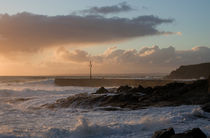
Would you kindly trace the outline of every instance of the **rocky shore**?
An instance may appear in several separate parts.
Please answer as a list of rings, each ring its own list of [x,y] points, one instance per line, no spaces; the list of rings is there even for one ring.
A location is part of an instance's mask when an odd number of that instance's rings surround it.
[[[173,128],[167,128],[169,129],[165,129],[156,131],[152,137],[153,138],[207,138],[206,134],[201,130],[199,129],[201,128],[194,128],[191,130],[186,131],[182,133],[179,133],[175,134],[175,132]]]
[[[56,108],[79,107],[80,108],[91,108],[100,107],[106,110],[119,110],[128,109],[133,110],[137,109],[146,108],[150,106],[154,106],[158,107],[167,106],[191,105],[203,105],[207,104],[210,100],[210,95],[208,92],[208,80],[199,80],[189,84],[176,82],[170,83],[163,86],[149,87],[142,87],[140,84],[138,87],[122,86],[118,88],[114,88],[106,89],[103,87],[99,88],[96,92],[91,94],[85,93],[78,94],[65,98],[57,100],[56,102],[43,105],[42,107],[53,109]]]

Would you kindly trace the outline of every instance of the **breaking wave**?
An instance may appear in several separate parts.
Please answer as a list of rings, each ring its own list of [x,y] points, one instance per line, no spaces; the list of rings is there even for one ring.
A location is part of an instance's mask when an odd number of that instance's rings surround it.
[[[154,131],[165,128],[172,127],[172,123],[174,125],[173,126],[177,132],[181,132],[184,130],[198,126],[201,127],[208,135],[209,126],[205,126],[205,127],[200,124],[195,124],[193,123],[196,119],[198,121],[199,117],[197,117],[197,114],[195,110],[201,110],[199,109],[201,108],[197,107],[192,110],[192,112],[178,113],[174,114],[173,112],[168,112],[165,116],[162,112],[160,115],[153,113],[146,115],[140,116],[138,120],[127,121],[121,122],[116,122],[109,124],[96,124],[92,123],[84,117],[80,117],[76,126],[72,129],[66,129],[52,128],[45,133],[44,136],[46,138],[80,138],[108,138],[106,137],[113,138],[135,138],[139,137],[144,138],[150,138],[152,135]],[[187,121],[186,124],[182,124],[183,126],[182,127],[178,126],[179,121]],[[200,123],[201,123],[207,120],[200,120]],[[182,106],[181,108],[186,108],[186,106]],[[155,110],[159,108],[154,109]],[[190,123],[191,120],[192,123]]]
[[[27,137],[36,138],[90,138],[107,138],[105,137],[114,138],[151,138],[154,131],[164,128],[173,127],[177,133],[196,127],[200,127],[209,137],[210,133],[210,114],[202,111],[199,106],[192,106],[162,107],[161,108],[155,107],[149,107],[148,109],[134,110],[110,110],[112,111],[90,109],[68,108],[59,108],[52,110],[45,108],[34,110],[38,107],[46,103],[54,103],[56,100],[80,93],[94,93],[99,88],[83,87],[61,87],[55,86],[51,78],[44,79],[18,81],[14,83],[1,83],[0,92],[0,138],[29,138]]]
[[[24,123],[25,127],[28,127],[27,132],[20,128],[23,127],[23,122],[20,124],[16,121],[13,122],[16,127],[17,124],[17,128],[11,129],[11,126],[4,130],[0,129],[0,137],[15,137],[23,138],[28,137],[42,138],[40,137],[51,138],[100,138],[98,137],[105,138],[107,137],[112,138],[135,138],[139,137],[144,138],[150,138],[155,131],[161,129],[170,127],[174,127],[176,132],[182,132],[186,130],[191,129],[195,127],[199,127],[208,135],[210,135],[210,128],[208,114],[200,112],[200,108],[197,106],[181,106],[177,107],[173,107],[151,108],[133,111],[93,111],[89,110],[85,111],[74,111],[70,109],[62,109],[54,111],[48,110],[39,110],[33,113],[33,114],[25,112],[19,112],[25,122]],[[205,114],[207,118],[201,118],[197,116],[199,111],[202,115]],[[31,123],[31,119],[35,121],[34,123]],[[16,111],[16,117],[19,113]],[[10,128],[12,131],[7,132]],[[16,118],[20,121],[20,118]],[[26,120],[23,118],[28,118]],[[23,135],[18,135],[21,133]]]
[[[147,135],[151,135],[148,133],[151,133],[151,127],[148,127],[148,124],[147,119],[145,120],[146,117],[142,119],[139,121],[143,123],[136,124],[129,122],[130,123],[120,124],[117,123],[109,125],[108,126],[104,125],[91,124],[88,120],[84,118],[80,118],[78,122],[78,124],[74,129],[70,130],[54,128],[50,129],[45,135],[44,137],[47,138],[59,138],[57,137],[66,138],[100,138],[98,137],[105,138],[109,137],[112,138],[135,138],[140,136],[141,137],[150,137]],[[157,123],[159,123],[159,127],[162,123],[165,123],[165,121],[161,120],[157,122],[154,122],[153,124],[157,125]],[[151,123],[150,121],[150,125],[152,125],[152,121]],[[154,130],[155,130],[154,126],[153,129]]]

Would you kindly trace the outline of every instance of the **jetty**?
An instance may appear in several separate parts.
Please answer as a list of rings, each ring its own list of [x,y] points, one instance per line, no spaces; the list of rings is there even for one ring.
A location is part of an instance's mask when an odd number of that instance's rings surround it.
[[[95,79],[97,78],[91,79],[87,79],[89,78],[84,79],[80,79],[62,78],[55,78],[54,83],[58,86],[76,86],[93,87],[106,87],[121,86],[125,85],[134,86],[143,85],[141,86],[147,87],[162,86],[173,81],[174,80],[152,80],[134,79]]]

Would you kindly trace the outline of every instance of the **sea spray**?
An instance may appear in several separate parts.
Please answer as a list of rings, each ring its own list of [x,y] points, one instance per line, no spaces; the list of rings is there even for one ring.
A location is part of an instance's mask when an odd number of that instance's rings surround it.
[[[201,111],[199,106],[195,105],[187,105],[172,107],[148,107],[147,109],[131,110],[118,110],[112,111],[96,110],[93,108],[89,109],[73,108],[58,108],[53,110],[45,108],[36,109],[34,108],[47,103],[52,103],[59,99],[68,97],[68,96],[84,92],[91,93],[95,92],[97,88],[85,87],[59,87],[55,86],[49,82],[43,81],[45,82],[18,83],[10,85],[1,85],[0,92],[0,137],[13,137],[26,138],[31,137],[35,138],[50,137],[67,137],[80,138],[78,137],[104,138],[108,137],[113,138],[135,138],[139,137],[144,138],[151,138],[152,134],[157,130],[173,126],[176,132],[181,132],[196,127],[200,127],[209,137],[210,133],[210,123],[209,114]]]

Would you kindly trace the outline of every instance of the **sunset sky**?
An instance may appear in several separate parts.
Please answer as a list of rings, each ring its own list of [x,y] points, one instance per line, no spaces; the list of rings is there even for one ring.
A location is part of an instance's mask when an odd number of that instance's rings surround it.
[[[88,64],[89,60],[93,60],[93,71],[95,74],[142,73],[167,73],[175,69],[181,65],[202,63],[205,62],[210,62],[210,7],[210,0],[132,0],[128,1],[116,0],[0,0],[0,75],[61,75],[88,74]]]

